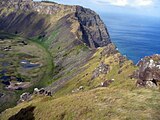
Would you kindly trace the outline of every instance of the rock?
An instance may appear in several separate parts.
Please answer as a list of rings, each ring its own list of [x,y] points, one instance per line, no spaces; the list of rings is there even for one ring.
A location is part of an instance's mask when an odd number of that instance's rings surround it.
[[[34,88],[34,90],[33,94],[41,95],[52,96],[52,92],[50,91],[45,90],[44,88],[38,89],[39,88]]]
[[[1,99],[4,95],[4,93],[0,93],[0,97]]]
[[[159,67],[160,63],[160,55],[156,55],[158,54],[155,55],[146,57],[140,60],[137,65],[140,68],[136,71],[135,71],[131,77],[134,78],[138,79],[137,84],[140,84],[136,86],[144,86],[153,88],[154,87],[155,89],[156,85],[158,88],[159,84],[158,84],[160,81],[160,71]]]
[[[12,81],[14,82],[11,81],[9,85],[6,87],[4,87],[8,90],[20,90],[28,88],[32,85],[31,84],[30,82],[18,82]]]
[[[82,31],[82,38],[83,42],[85,42],[89,47],[93,49],[99,47],[105,46],[109,44],[110,43],[111,43],[110,37],[107,31],[107,29],[105,25],[98,15],[93,11],[89,9],[84,8],[80,6],[77,6],[76,8],[76,12],[75,16],[77,17],[80,24],[80,31]]]
[[[81,86],[80,85],[79,90],[83,90],[84,88],[85,87]]]
[[[38,88],[34,88],[34,90],[33,94],[38,94],[39,93],[39,89]]]
[[[118,52],[118,50],[116,50],[116,46],[112,43],[111,43],[107,45],[100,54],[101,54],[101,57],[105,56],[108,57],[110,55],[114,54]]]
[[[50,91],[46,91],[45,95],[48,96],[52,96],[52,92]]]
[[[146,81],[146,86],[150,88],[157,88],[157,86],[154,82],[150,81]]]
[[[93,71],[92,78],[90,79],[95,79],[97,77],[101,74],[107,74],[109,70],[109,65],[105,64],[102,62],[101,62],[99,66]]]
[[[145,87],[146,86],[146,82],[142,80],[138,79],[136,83],[136,86],[139,87]]]
[[[101,83],[101,87],[108,87],[113,81],[114,83],[114,79],[110,80],[106,80],[106,81]]]
[[[31,94],[27,92],[23,93],[20,97],[19,103],[20,102],[22,102],[27,101],[31,99]]]
[[[42,87],[39,91],[39,94],[44,94],[45,93],[45,89],[43,88]]]

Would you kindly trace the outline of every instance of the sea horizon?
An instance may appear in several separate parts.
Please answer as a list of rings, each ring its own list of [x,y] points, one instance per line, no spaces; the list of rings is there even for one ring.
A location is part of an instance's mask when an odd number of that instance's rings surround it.
[[[107,28],[109,32],[112,42],[116,45],[118,49],[123,55],[127,56],[127,58],[131,60],[136,64],[140,59],[145,57],[146,56],[150,56],[154,54],[160,54],[160,46],[159,42],[160,34],[160,22],[159,24],[160,19],[159,18],[146,16],[121,14],[113,14],[101,13],[102,12],[99,13]]]

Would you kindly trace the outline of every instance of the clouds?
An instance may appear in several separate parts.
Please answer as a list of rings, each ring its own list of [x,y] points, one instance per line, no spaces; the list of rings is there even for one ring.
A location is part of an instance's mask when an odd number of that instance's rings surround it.
[[[111,5],[120,6],[124,6],[128,5],[128,1],[126,0],[108,0],[108,1]]]
[[[103,3],[109,4],[115,6],[126,7],[124,6],[136,7],[149,6],[153,5],[154,1],[155,0],[96,0],[97,3],[101,3],[105,4]]]
[[[151,0],[135,0],[135,4],[139,6],[148,6],[153,4],[153,1]]]

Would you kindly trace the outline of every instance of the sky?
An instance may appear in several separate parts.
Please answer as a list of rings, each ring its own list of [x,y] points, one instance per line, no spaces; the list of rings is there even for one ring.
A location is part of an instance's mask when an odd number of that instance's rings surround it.
[[[98,12],[110,13],[127,14],[143,15],[144,16],[159,17],[160,19],[160,0],[49,0],[55,2],[60,3],[72,5],[81,5],[85,7],[90,8]]]

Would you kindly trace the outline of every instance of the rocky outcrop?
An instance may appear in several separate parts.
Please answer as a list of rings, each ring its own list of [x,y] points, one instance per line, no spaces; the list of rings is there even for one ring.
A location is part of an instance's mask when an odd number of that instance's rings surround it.
[[[45,88],[37,89],[39,88],[34,88],[34,90],[33,94],[39,95],[52,96],[52,93],[51,92],[44,89]]]
[[[105,64],[102,62],[101,62],[99,66],[94,70],[92,74],[92,79],[91,77],[92,80],[99,76],[99,75],[103,74],[107,74],[109,71],[109,65]]]
[[[20,96],[20,100],[17,102],[20,103],[26,101],[27,101],[31,100],[31,96],[32,96],[30,93],[26,92],[24,93]]]
[[[111,43],[110,37],[108,33],[107,29],[105,25],[98,15],[93,11],[89,9],[84,8],[79,6],[77,6],[76,9],[76,17],[77,17],[80,24],[80,30],[81,30],[83,34],[82,36],[83,40],[86,44],[92,48],[95,48],[105,46],[109,44],[110,43]]]
[[[141,86],[152,87],[154,88],[159,86],[160,78],[160,55],[156,54],[156,55],[146,57],[140,60],[137,65],[140,68],[136,71],[135,72],[133,76],[134,78],[138,79],[137,82],[137,86]]]

